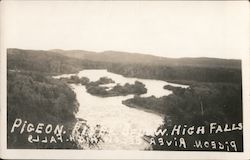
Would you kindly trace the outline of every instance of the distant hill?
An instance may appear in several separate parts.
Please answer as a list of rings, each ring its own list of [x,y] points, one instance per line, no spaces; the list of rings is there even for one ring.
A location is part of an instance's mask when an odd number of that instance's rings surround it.
[[[67,73],[78,72],[76,71],[82,70],[82,60],[71,58],[53,52],[40,50],[30,50],[12,49],[8,49],[7,52],[7,63],[8,69],[14,69],[21,70],[34,71],[50,73],[56,73],[54,74],[61,73]]]
[[[178,66],[209,67],[233,68],[241,68],[241,61],[239,60],[230,59],[208,58],[204,57],[198,58],[171,58],[161,57],[145,54],[133,53],[114,51],[95,52],[80,50],[61,50],[55,49],[57,50],[49,50],[52,52],[56,53],[73,58],[89,60],[93,61],[110,62],[125,63],[125,64],[129,63],[148,64],[157,65]]]
[[[15,69],[19,70],[43,72],[43,73],[57,75],[67,73],[76,73],[84,69],[106,69],[111,72],[119,74],[128,77],[133,77],[149,79],[155,79],[180,83],[185,84],[194,82],[218,82],[241,83],[241,60],[232,60],[212,58],[171,58],[159,57],[151,55],[142,54],[111,51],[99,52],[101,53],[78,50],[48,50],[50,51],[36,50],[8,49],[7,60],[8,69],[12,70]]]
[[[78,50],[62,50],[58,49],[48,50],[27,50],[17,49],[11,48],[13,49],[8,49],[8,54],[21,53],[28,53],[26,54],[34,53],[32,54],[38,53],[48,55],[59,58],[60,59],[65,58],[64,56],[80,60],[87,60],[95,62],[108,62],[126,64],[143,64],[171,66],[183,66],[202,67],[215,68],[213,67],[220,68],[231,68],[240,69],[241,67],[241,60],[228,59],[210,58],[203,57],[197,58],[171,58],[161,57],[145,54],[133,53],[114,51],[94,52],[90,51]]]

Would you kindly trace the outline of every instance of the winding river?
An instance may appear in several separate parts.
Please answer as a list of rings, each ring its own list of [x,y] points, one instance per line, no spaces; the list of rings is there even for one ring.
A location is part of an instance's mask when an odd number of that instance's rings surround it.
[[[135,108],[131,108],[126,106],[122,104],[122,101],[127,99],[133,97],[133,95],[124,96],[108,97],[103,98],[92,95],[86,92],[85,86],[78,84],[70,84],[71,87],[76,94],[76,97],[79,103],[79,111],[76,116],[83,119],[87,120],[88,125],[94,128],[97,124],[105,127],[108,133],[105,137],[104,142],[100,144],[100,149],[111,150],[143,150],[149,147],[149,143],[143,140],[143,135],[153,135],[156,130],[163,122],[163,117],[160,115],[155,113],[151,113],[141,110]],[[155,97],[159,97],[171,94],[171,91],[164,89],[163,87],[168,84],[174,86],[183,87],[187,87],[189,86],[170,83],[164,81],[148,79],[131,78],[125,77],[121,75],[112,73],[105,70],[92,70],[83,70],[76,74],[66,74],[54,77],[54,78],[69,77],[72,75],[76,75],[81,78],[82,77],[86,77],[90,79],[90,81],[95,81],[102,77],[106,77],[110,78],[115,81],[115,83],[104,85],[108,87],[111,87],[119,83],[119,84],[123,85],[127,83],[133,84],[136,80],[143,83],[147,89],[147,93],[140,96],[148,97],[154,95]]]

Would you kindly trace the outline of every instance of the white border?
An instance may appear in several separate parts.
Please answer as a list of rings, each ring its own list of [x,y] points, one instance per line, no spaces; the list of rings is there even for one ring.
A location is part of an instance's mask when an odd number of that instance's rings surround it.
[[[242,63],[243,83],[242,81],[243,89],[243,120],[244,128],[243,132],[244,136],[244,152],[240,153],[230,152],[223,152],[183,151],[125,151],[121,150],[113,151],[101,151],[79,150],[57,150],[53,149],[51,150],[43,149],[45,150],[32,149],[34,150],[27,149],[23,150],[19,149],[7,149],[7,139],[6,126],[7,122],[6,113],[6,103],[7,105],[6,90],[7,86],[6,79],[6,47],[4,43],[4,37],[9,36],[4,33],[4,28],[9,26],[5,26],[4,21],[5,18],[4,13],[4,8],[3,6],[4,2],[1,2],[0,10],[1,20],[1,29],[0,33],[1,37],[1,53],[0,62],[1,68],[0,72],[1,76],[0,87],[1,91],[0,98],[1,111],[0,136],[1,140],[0,149],[0,157],[4,159],[70,159],[250,159],[250,129],[250,122],[248,117],[250,112],[250,64],[250,58],[249,47],[242,50]],[[249,36],[249,16],[247,14],[245,18],[248,23],[246,32]],[[243,46],[249,46],[250,43],[249,38],[246,34],[246,44]]]

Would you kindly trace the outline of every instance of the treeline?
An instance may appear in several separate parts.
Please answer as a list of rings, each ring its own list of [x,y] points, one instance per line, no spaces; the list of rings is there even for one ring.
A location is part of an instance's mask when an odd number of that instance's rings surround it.
[[[123,101],[123,104],[132,107],[144,108],[164,115],[165,119],[162,128],[172,129],[174,125],[200,126],[203,125],[208,127],[209,123],[228,124],[230,125],[234,123],[238,124],[243,122],[242,115],[242,80],[241,69],[237,68],[223,68],[225,67],[218,68],[190,66],[185,66],[185,64],[178,66],[151,65],[133,64],[113,64],[112,68],[108,68],[109,71],[129,77],[133,77],[164,80],[165,81],[182,84],[186,84],[190,86],[189,88],[184,88],[168,86],[165,86],[165,89],[172,90],[174,94],[157,98],[153,96],[147,97],[134,96],[133,98]],[[235,141],[237,145],[237,151],[243,151],[243,131],[235,131],[231,132],[215,134],[195,135],[168,136],[164,137],[164,141],[182,137],[186,140],[188,144],[193,144],[195,140],[225,142],[231,140]],[[193,146],[189,146],[185,149],[174,146],[161,145],[158,143],[152,146],[154,150],[215,150],[210,148],[194,148]],[[156,139],[161,137],[155,136]]]
[[[203,57],[195,58],[171,58],[155,56],[149,54],[133,53],[117,51],[110,51],[112,50],[102,52],[98,52],[79,50],[49,50],[51,51],[58,54],[72,58],[77,58],[77,59],[93,61],[98,62],[104,62],[111,63],[115,62],[119,64],[144,64],[152,66],[153,65],[177,66],[190,66],[195,67],[216,68],[236,68],[240,69],[241,67],[241,61],[239,60],[230,59],[224,60],[226,59],[212,58]]]
[[[138,105],[138,106],[157,111],[160,113],[164,113],[171,118],[174,123],[182,123],[195,124],[199,125],[205,122],[208,123],[216,121],[223,123],[235,123],[242,122],[242,101],[241,86],[233,84],[228,84],[219,83],[215,84],[197,84],[193,85],[188,88],[172,87],[175,89],[172,89],[173,93],[168,96],[165,96],[157,98],[153,96],[147,97],[133,96],[135,97],[124,101],[124,103]]]
[[[142,97],[136,96],[123,102],[126,106],[145,108],[149,110],[155,111],[165,115],[164,125],[159,128],[167,128],[170,130],[175,125],[200,126],[204,125],[208,127],[210,123],[227,124],[237,124],[243,122],[242,115],[242,92],[241,85],[236,84],[222,83],[198,83],[192,85],[188,88],[175,87],[171,86],[164,87],[174,92],[168,96],[164,96],[159,98],[153,96],[149,97]],[[194,143],[191,141],[201,139],[209,141],[215,140],[220,141],[235,140],[238,146],[238,151],[243,151],[243,131],[227,132],[226,134],[216,134],[195,135],[191,136],[185,135],[178,136],[184,138],[190,143]],[[153,149],[160,150],[182,150],[175,146],[167,147],[169,146],[162,146],[158,144],[153,146]],[[193,146],[184,149],[187,150],[194,150]],[[175,137],[172,136],[167,136],[171,139]]]
[[[105,53],[107,57],[111,57],[109,62],[107,58],[99,58],[103,56],[100,52],[99,54],[93,53],[95,58],[89,58],[92,53],[87,55],[78,53],[77,56],[70,56],[70,53],[59,52],[30,50],[8,49],[8,68],[13,69],[32,70],[41,72],[54,74],[71,73],[75,73],[84,69],[107,69],[111,72],[123,75],[127,77],[132,77],[163,80],[165,81],[189,84],[193,82],[218,82],[241,83],[241,60],[228,60],[205,58],[196,58],[170,59],[167,61],[163,58],[151,56],[147,56],[147,63],[142,61],[130,62],[127,60],[135,57],[135,55],[143,58],[143,55],[124,54],[115,53],[109,54]],[[114,56],[117,61],[111,61]],[[155,59],[158,63],[153,63]]]
[[[108,68],[105,66],[109,65],[109,64],[101,62],[95,62],[87,60],[81,60],[74,58],[70,58],[53,52],[47,51],[31,50],[9,49],[7,51],[7,68],[11,70],[35,71],[38,72],[54,75],[62,74],[75,73],[84,69],[95,69]]]
[[[203,67],[199,67],[185,66],[185,63],[181,66],[177,66],[157,65],[152,65],[132,64],[112,64],[108,69],[108,71],[126,76],[127,77],[133,77],[151,79],[155,79],[167,81],[171,82],[175,82],[185,84],[189,84],[193,82],[218,82],[237,83],[241,83],[241,69],[233,68],[217,68]]]
[[[17,71],[8,71],[7,92],[7,126],[8,138],[7,140],[8,148],[30,148],[28,149],[37,148],[77,148],[76,144],[70,141],[61,143],[42,143],[41,141],[36,143],[32,143],[28,142],[28,137],[29,133],[26,131],[21,134],[18,132],[12,132],[11,134],[11,129],[14,123],[15,119],[21,119],[30,122],[35,125],[39,124],[37,123],[52,124],[54,127],[58,124],[63,125],[66,130],[66,134],[64,136],[69,136],[72,129],[73,125],[76,121],[75,114],[78,110],[78,103],[75,96],[74,92],[64,83],[58,80],[52,79],[45,75],[40,73],[27,71],[23,72]],[[46,136],[46,133],[41,133],[40,136]]]

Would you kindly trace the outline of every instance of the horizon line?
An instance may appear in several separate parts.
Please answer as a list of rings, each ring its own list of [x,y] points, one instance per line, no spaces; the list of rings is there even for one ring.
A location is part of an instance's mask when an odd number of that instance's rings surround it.
[[[184,56],[186,57],[171,57],[170,55],[170,57],[159,55],[157,55],[149,53],[143,53],[127,51],[110,50],[95,51],[80,49],[61,49],[57,48],[51,49],[35,49],[19,48],[14,48],[10,47],[12,48],[6,48],[7,50],[10,49],[28,50],[33,51],[31,50],[36,51],[46,51],[53,52],[53,50],[70,51],[78,51],[91,52],[99,54],[101,54],[105,52],[115,52],[119,54],[121,53],[132,54],[137,54],[151,56],[162,58],[177,59],[186,59],[191,58],[200,59],[205,58],[210,59],[214,59],[231,60],[240,60],[240,61],[243,59],[235,58],[226,58],[216,57],[202,56],[196,57],[192,56],[188,57]]]

